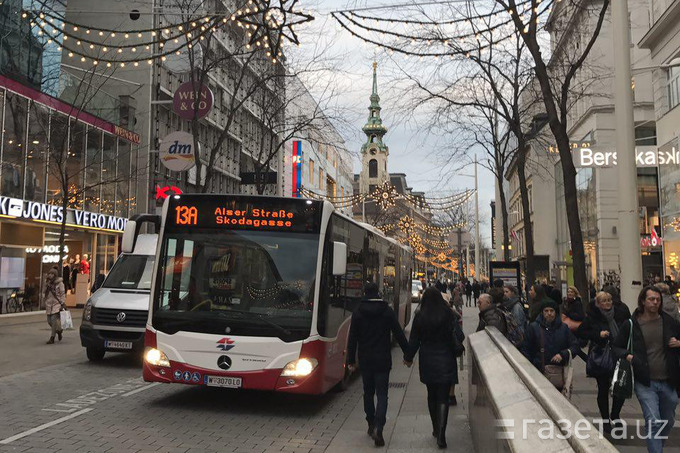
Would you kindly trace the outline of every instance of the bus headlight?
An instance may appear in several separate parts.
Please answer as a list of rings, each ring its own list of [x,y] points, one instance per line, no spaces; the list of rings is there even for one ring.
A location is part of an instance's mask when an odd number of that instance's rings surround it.
[[[167,357],[163,352],[159,350],[154,348],[150,348],[145,355],[145,361],[151,365],[163,367],[170,367],[170,363]]]
[[[317,359],[311,358],[301,358],[287,364],[282,371],[281,376],[292,377],[304,377],[309,375],[317,367],[318,363]]]

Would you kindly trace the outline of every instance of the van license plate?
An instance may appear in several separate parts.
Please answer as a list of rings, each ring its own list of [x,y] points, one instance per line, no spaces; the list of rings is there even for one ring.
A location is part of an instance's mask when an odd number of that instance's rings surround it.
[[[242,388],[242,378],[234,377],[212,376],[206,376],[206,385],[209,386],[231,388]]]
[[[131,343],[133,342],[117,341],[111,341],[107,340],[106,342],[105,340],[105,346],[106,348],[117,349],[132,349],[133,344]]]

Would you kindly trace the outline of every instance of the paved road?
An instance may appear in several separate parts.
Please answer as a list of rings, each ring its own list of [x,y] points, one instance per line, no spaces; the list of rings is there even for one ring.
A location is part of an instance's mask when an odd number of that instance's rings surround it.
[[[326,449],[358,402],[361,394],[361,383],[356,379],[345,393],[330,393],[319,398],[270,393],[144,383],[141,378],[141,357],[119,354],[108,354],[102,363],[88,363],[75,331],[67,332],[63,342],[55,345],[45,345],[49,331],[46,323],[0,327],[0,452],[151,452],[251,452],[255,451],[320,452]]]

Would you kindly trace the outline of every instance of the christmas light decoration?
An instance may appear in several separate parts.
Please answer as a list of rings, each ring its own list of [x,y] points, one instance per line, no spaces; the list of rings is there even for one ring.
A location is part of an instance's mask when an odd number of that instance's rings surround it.
[[[282,55],[282,39],[284,38],[297,45],[301,45],[294,30],[295,26],[314,20],[313,16],[300,10],[294,9],[299,0],[260,0],[255,4],[250,0],[248,6],[239,10],[231,16],[231,20],[244,27],[247,31],[250,46],[261,47],[275,64]]]

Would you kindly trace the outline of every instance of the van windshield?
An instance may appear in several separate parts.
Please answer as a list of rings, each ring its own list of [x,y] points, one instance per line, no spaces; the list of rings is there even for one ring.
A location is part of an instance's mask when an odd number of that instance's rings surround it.
[[[120,256],[112,268],[102,286],[106,288],[144,290],[150,290],[155,257],[151,255],[124,255]]]

